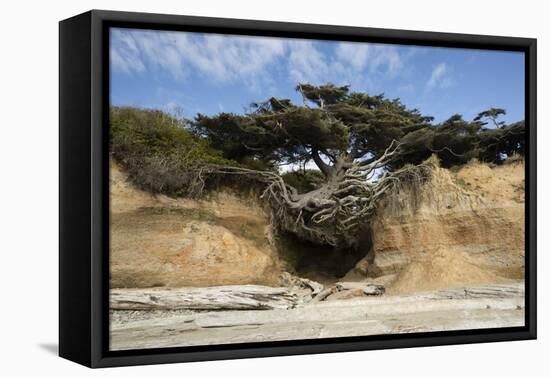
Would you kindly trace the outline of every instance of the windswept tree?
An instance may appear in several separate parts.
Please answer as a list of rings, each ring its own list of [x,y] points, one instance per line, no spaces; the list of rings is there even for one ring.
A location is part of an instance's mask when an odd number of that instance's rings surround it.
[[[525,154],[525,121],[520,121],[509,125],[498,119],[499,116],[507,114],[505,110],[500,108],[491,108],[478,114],[474,121],[482,126],[482,131],[479,135],[479,143],[480,149],[479,154],[481,160],[495,162],[501,162],[508,156]]]
[[[392,166],[401,166],[405,164],[417,164],[427,159],[432,155],[436,155],[443,167],[460,166],[475,158],[481,161],[499,164],[504,162],[511,155],[524,155],[525,149],[525,123],[522,121],[511,124],[507,124],[498,117],[507,113],[504,109],[494,108],[480,112],[472,121],[466,121],[460,114],[455,114],[445,121],[436,125],[427,125],[403,136],[400,140],[401,147],[398,156],[391,162]]]
[[[213,147],[224,151],[226,158],[238,161],[244,159],[261,161],[274,168],[286,165],[304,168],[313,162],[323,177],[313,189],[303,192],[284,180],[277,169],[257,170],[239,167],[218,167],[217,173],[253,176],[267,184],[263,196],[272,204],[274,219],[277,226],[315,243],[346,247],[354,244],[358,227],[375,211],[377,200],[400,180],[423,177],[426,173],[426,165],[408,166],[400,168],[391,164],[399,156],[401,139],[408,134],[428,127],[432,119],[421,115],[416,109],[408,109],[398,100],[387,100],[382,95],[372,96],[362,93],[350,92],[348,86],[335,86],[331,84],[320,86],[301,84],[296,89],[302,96],[302,104],[298,105],[287,99],[271,98],[264,102],[252,104],[250,113],[243,115],[222,113],[212,117],[198,115],[193,124],[194,130],[208,139]]]
[[[508,125],[499,119],[506,111],[498,108],[488,109],[469,122],[457,114],[438,125],[415,109],[408,109],[401,101],[350,91],[348,86],[299,84],[296,89],[303,99],[298,105],[287,99],[272,98],[252,105],[246,114],[221,113],[211,117],[199,114],[193,121],[179,119],[158,111],[130,108],[112,108],[111,113],[111,154],[130,172],[130,178],[142,187],[153,191],[192,197],[200,196],[203,191],[223,184],[248,186],[260,182],[265,189],[262,195],[270,204],[276,229],[293,233],[299,237],[316,243],[349,248],[355,244],[361,226],[367,223],[375,210],[379,199],[405,181],[421,181],[429,175],[430,165],[423,162],[433,155],[437,156],[442,166],[462,165],[474,158],[499,164],[514,154],[524,155],[525,146],[525,125],[523,121]]]

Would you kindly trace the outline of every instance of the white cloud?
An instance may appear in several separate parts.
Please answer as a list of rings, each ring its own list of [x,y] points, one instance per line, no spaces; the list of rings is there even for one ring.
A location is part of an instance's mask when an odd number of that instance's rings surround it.
[[[287,43],[289,49],[288,68],[291,78],[298,83],[303,82],[313,83],[317,84],[324,81],[329,71],[329,67],[326,58],[319,49],[314,46],[313,42],[301,40],[299,41],[291,41]]]
[[[436,65],[432,71],[429,79],[426,84],[426,89],[431,90],[437,88],[447,88],[453,85],[454,82],[451,76],[450,68],[448,67],[446,63],[443,62]]]
[[[359,87],[371,86],[373,74],[381,74],[390,78],[399,74],[403,67],[403,61],[396,47],[387,45],[345,42],[338,43],[334,48],[333,54],[329,54],[316,43],[308,40],[287,41],[288,53],[288,60],[287,64],[290,77],[297,82],[308,82],[314,84],[321,84],[329,82],[339,85],[354,83],[355,90]]]
[[[367,44],[363,44],[347,42],[342,42],[337,45],[336,50],[336,55],[340,61],[348,63],[357,70],[362,70],[365,66],[369,57],[370,53],[371,46]]]
[[[245,79],[246,80],[261,74],[264,68],[268,65],[273,64],[277,57],[284,53],[284,47],[281,40],[270,38],[248,37],[235,37],[229,39],[220,35],[209,35],[197,38],[190,38],[187,34],[174,33],[177,47],[183,59],[210,79],[221,82]]]
[[[145,71],[145,67],[139,56],[140,54],[139,49],[134,40],[134,39],[126,35],[121,34],[116,40],[115,48],[111,48],[110,55],[111,64],[114,68],[127,74],[138,73]]]
[[[373,50],[372,70],[375,71],[383,69],[389,76],[393,77],[400,73],[404,65],[403,64],[402,58],[395,46],[381,45],[375,45]]]
[[[176,78],[182,78],[185,72],[183,62],[178,52],[172,44],[166,42],[167,33],[162,33],[150,31],[144,31],[136,30],[132,31],[112,30],[111,41],[112,44],[110,52],[113,69],[122,71],[129,74],[139,73],[143,73],[149,65],[159,67],[169,72]]]
[[[299,40],[263,37],[237,36],[227,37],[223,35],[158,31],[113,29],[112,33],[111,62],[113,69],[129,75],[141,75],[146,72],[151,73],[168,74],[176,80],[183,80],[192,72],[213,83],[242,82],[251,89],[274,85],[273,69],[288,75],[292,81],[319,84],[330,82],[339,85],[354,83],[355,87],[367,87],[375,75],[381,74],[391,78],[400,73],[404,65],[403,58],[396,46],[388,45],[345,42],[333,44],[323,44],[310,40]]]
[[[379,72],[385,74],[390,77],[394,77],[400,72],[403,67],[403,63],[402,58],[397,48],[391,45],[373,44],[346,42],[340,42],[336,49],[336,57],[343,65],[351,67],[354,71],[359,72],[366,69],[371,73]]]
[[[176,79],[181,79],[188,75],[190,68],[194,69],[206,78],[216,82],[225,82],[241,80],[252,81],[260,76],[267,65],[273,64],[277,58],[284,53],[283,41],[275,38],[245,37],[226,38],[220,35],[201,35],[190,33],[149,31],[130,30],[132,31],[114,30],[112,36],[111,61],[113,68],[128,74],[142,73],[148,66],[160,68],[169,73]]]

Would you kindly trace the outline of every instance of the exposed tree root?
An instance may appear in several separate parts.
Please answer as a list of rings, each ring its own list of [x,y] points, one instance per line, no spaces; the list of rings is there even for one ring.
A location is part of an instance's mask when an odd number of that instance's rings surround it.
[[[345,156],[336,157],[334,165],[325,167],[326,181],[318,188],[306,193],[300,193],[293,187],[287,184],[278,173],[271,171],[261,171],[237,167],[218,166],[207,168],[211,173],[220,174],[243,175],[257,179],[267,185],[260,197],[269,202],[272,212],[272,220],[275,227],[294,234],[303,239],[319,244],[326,244],[338,247],[350,247],[357,241],[357,229],[374,214],[380,198],[400,183],[409,182],[423,182],[429,175],[432,169],[428,163],[415,166],[407,166],[393,172],[383,171],[397,153],[400,145],[394,140],[378,159],[371,161],[351,161]]]

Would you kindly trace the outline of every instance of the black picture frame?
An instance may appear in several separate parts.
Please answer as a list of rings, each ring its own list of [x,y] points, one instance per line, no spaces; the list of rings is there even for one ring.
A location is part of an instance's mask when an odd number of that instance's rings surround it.
[[[395,348],[536,339],[536,57],[536,39],[335,26],[152,14],[93,10],[60,22],[59,83],[59,142],[60,202],[59,248],[59,356],[90,367],[102,367],[304,354]],[[358,41],[499,50],[521,51],[525,53],[525,111],[527,130],[526,155],[525,326],[521,327],[305,340],[117,351],[108,351],[108,330],[109,194],[108,131],[109,85],[108,29],[113,26],[165,30],[196,31],[248,35],[290,37],[346,41]]]

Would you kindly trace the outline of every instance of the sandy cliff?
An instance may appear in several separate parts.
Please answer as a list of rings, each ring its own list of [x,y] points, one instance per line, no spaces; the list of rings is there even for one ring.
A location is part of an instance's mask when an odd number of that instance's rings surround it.
[[[223,192],[203,201],[155,196],[136,189],[128,182],[126,176],[117,165],[111,163],[111,287],[194,286],[206,286],[251,283],[269,285],[276,285],[282,268],[268,240],[269,234],[267,218],[260,206],[251,201],[246,201],[230,193]]]
[[[523,279],[524,263],[524,166],[521,162],[491,168],[483,164],[470,164],[457,171],[436,168],[430,180],[419,187],[402,189],[397,196],[383,202],[372,226],[372,251],[344,278],[349,281],[373,280],[386,286],[389,293],[407,293],[469,285],[506,283]],[[245,199],[227,192],[221,192],[201,201],[155,196],[134,188],[119,167],[111,164],[111,287],[206,286],[240,284],[258,284],[278,286],[280,273],[290,268],[271,243],[268,219],[261,206],[252,199]],[[311,255],[312,261],[319,261],[319,256]]]
[[[436,168],[431,179],[419,188],[401,190],[397,197],[383,204],[372,227],[373,250],[367,258],[358,263],[353,273],[366,275],[388,285],[390,292],[412,292],[465,285],[506,282],[523,278],[524,266],[524,163],[519,162],[491,168],[487,165],[475,163],[466,166],[455,172],[440,168]]]

